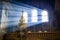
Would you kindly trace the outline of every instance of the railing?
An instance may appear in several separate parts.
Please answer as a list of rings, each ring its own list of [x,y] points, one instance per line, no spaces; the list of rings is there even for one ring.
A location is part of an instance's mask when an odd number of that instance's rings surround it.
[[[27,36],[28,38],[26,39],[31,40],[60,40],[60,33],[28,33]]]
[[[27,33],[26,37],[27,35],[27,39],[25,40],[60,40],[60,33],[55,33],[57,32],[51,33],[45,32],[47,33]],[[11,37],[8,37],[13,39],[14,38],[16,34],[12,33],[13,34],[9,33],[7,37],[9,36]],[[16,39],[16,38],[15,37],[15,39]]]

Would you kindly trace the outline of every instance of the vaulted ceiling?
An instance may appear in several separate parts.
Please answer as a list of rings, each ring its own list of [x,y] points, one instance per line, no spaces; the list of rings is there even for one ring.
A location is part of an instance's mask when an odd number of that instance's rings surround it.
[[[36,7],[44,9],[46,9],[47,8],[48,10],[50,5],[54,10],[55,6],[55,0],[4,0],[2,1],[6,1],[19,5],[20,2],[30,5]]]

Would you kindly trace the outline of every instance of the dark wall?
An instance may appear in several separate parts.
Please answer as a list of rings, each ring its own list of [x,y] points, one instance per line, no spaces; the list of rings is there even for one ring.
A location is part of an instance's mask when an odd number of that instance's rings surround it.
[[[57,25],[58,24],[57,28],[60,32],[60,0],[55,0],[55,12],[57,19],[56,17],[57,21]]]

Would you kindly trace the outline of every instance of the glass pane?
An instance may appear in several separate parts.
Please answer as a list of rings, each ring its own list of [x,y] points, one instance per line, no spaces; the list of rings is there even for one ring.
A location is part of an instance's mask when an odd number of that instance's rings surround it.
[[[23,14],[25,22],[26,23],[28,23],[28,16],[27,12],[24,12]]]
[[[37,15],[37,11],[38,10],[34,9],[32,11],[32,19],[31,17],[32,22],[37,22],[38,21],[37,18],[38,20]]]

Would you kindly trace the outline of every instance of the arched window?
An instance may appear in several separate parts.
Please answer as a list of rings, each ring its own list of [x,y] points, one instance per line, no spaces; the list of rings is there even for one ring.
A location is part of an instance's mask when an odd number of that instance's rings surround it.
[[[38,10],[34,9],[32,11],[32,16],[31,20],[33,21],[30,22],[37,22],[38,21],[37,18],[38,20],[37,15],[37,11]]]
[[[41,16],[42,14],[42,22],[48,22],[48,12],[46,11],[42,11]]]
[[[23,15],[24,17],[25,23],[28,23],[28,16],[27,12],[24,11]]]

